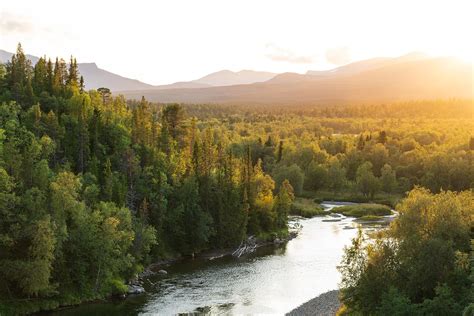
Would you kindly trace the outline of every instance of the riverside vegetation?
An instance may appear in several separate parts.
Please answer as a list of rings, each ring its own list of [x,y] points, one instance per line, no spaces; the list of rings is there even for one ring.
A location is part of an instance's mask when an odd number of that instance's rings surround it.
[[[293,210],[319,209],[301,198],[329,197],[394,205],[403,194],[419,184],[434,192],[472,190],[474,182],[472,100],[435,100],[372,106],[310,107],[295,106],[291,108],[239,106],[152,104],[144,100],[128,101],[104,88],[86,92],[74,58],[68,62],[41,58],[33,67],[19,46],[11,61],[0,68],[0,312],[24,313],[49,309],[126,292],[126,282],[155,260],[180,255],[193,255],[204,250],[236,247],[249,235],[265,238],[285,237],[288,233],[287,216]],[[434,300],[440,295],[456,295],[458,311],[466,302],[469,262],[466,258],[469,232],[465,225],[472,222],[472,191],[458,195],[442,192],[457,201],[451,214],[454,233],[442,235],[443,213],[433,211],[429,225],[435,225],[437,236],[432,242],[429,233],[417,232],[427,240],[447,253],[440,265],[441,276],[418,281],[427,283],[420,293],[397,288],[396,269],[391,275],[395,287],[381,291],[376,284],[367,284],[367,289],[380,293],[365,306],[366,296],[352,294],[364,289],[358,279],[366,280],[364,267],[372,267],[372,252],[361,246],[355,260],[348,255],[343,272],[345,288],[343,301],[347,312],[377,311],[378,306],[388,306],[379,295],[405,303],[422,304],[423,299]],[[404,261],[402,267],[422,270],[428,262],[399,247],[409,235],[395,232],[393,238],[382,239],[376,244],[400,258],[416,258]],[[414,189],[401,208],[419,210],[439,198],[421,189]],[[424,192],[424,205],[409,202]],[[459,258],[467,260],[462,271],[456,274]],[[401,233],[411,222],[399,221]],[[395,249],[385,247],[386,240],[393,241]],[[419,218],[410,225],[429,219]],[[417,251],[426,245],[415,244]]]
[[[399,214],[387,230],[380,231],[374,239],[368,239],[359,231],[358,237],[353,240],[351,246],[347,248],[339,269],[342,275],[341,298],[344,304],[337,315],[474,315],[474,242],[473,238],[474,196],[472,190],[458,193],[447,191],[434,194],[423,188],[415,188],[397,207]]]

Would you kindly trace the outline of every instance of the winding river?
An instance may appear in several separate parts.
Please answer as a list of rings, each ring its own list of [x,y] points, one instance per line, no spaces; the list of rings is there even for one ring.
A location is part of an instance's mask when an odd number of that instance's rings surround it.
[[[131,296],[122,301],[90,304],[86,304],[73,308],[57,311],[54,315],[166,315],[182,313],[243,314],[284,314],[305,302],[329,290],[337,289],[340,276],[336,268],[342,257],[344,246],[349,245],[356,232],[354,219],[343,217],[338,222],[329,216],[298,220],[303,227],[296,238],[281,246],[260,247],[255,253],[240,258],[226,257],[212,260],[196,259],[174,264],[167,268],[168,274],[164,276],[154,276],[145,284],[146,294]],[[341,205],[327,203],[322,205],[327,209]]]

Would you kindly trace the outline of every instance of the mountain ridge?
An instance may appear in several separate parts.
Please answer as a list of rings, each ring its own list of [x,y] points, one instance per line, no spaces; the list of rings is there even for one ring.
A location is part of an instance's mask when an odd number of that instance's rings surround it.
[[[262,104],[310,104],[352,102],[379,102],[426,98],[448,98],[452,97],[473,98],[473,78],[472,65],[449,57],[429,57],[420,53],[412,53],[398,57],[381,57],[353,62],[333,69],[320,71],[308,71],[304,74],[287,72],[280,74],[249,70],[234,71],[224,70],[214,72],[195,80],[171,83],[166,85],[151,85],[137,80],[124,77],[100,68],[94,62],[78,64],[79,72],[84,76],[87,89],[96,89],[103,86],[108,87],[114,92],[123,94],[128,98],[139,99],[143,96],[152,101],[161,102],[243,104],[241,103]],[[12,54],[0,49],[0,62],[10,59]],[[38,60],[37,56],[26,55],[34,62]]]
[[[440,58],[426,58],[390,63],[382,67],[366,70],[349,75],[339,74],[328,76],[321,76],[303,75],[291,73],[281,74],[270,80],[265,82],[243,85],[237,85],[225,87],[213,87],[193,89],[181,89],[152,91],[148,90],[136,91],[121,91],[127,98],[137,99],[144,95],[148,100],[159,102],[242,104],[277,104],[281,105],[302,104],[320,104],[385,102],[432,98],[473,98],[473,89],[472,64],[466,63],[453,58],[442,57]]]
[[[85,63],[78,63],[79,72],[85,77],[86,89],[96,89],[100,87],[107,87],[113,91],[154,89],[158,90],[169,89],[190,89],[217,86],[229,86],[239,84],[247,84],[265,81],[277,75],[276,73],[250,70],[243,70],[235,72],[228,70],[223,70],[215,72],[209,74],[194,80],[177,82],[163,85],[152,85],[138,80],[125,77],[111,72],[101,68],[94,62],[89,62]],[[13,53],[0,49],[0,62],[4,63],[11,59]],[[31,55],[25,55],[35,64],[39,59],[39,57]]]

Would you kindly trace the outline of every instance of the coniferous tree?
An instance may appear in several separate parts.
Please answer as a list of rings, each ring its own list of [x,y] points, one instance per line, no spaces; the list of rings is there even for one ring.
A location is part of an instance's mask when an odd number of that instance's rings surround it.
[[[45,58],[41,57],[35,65],[34,69],[33,86],[33,90],[35,94],[39,96],[42,92],[47,91],[48,87],[48,68],[47,63]]]
[[[283,142],[281,139],[278,146],[277,161],[275,162],[279,163],[281,161],[283,154]]]
[[[31,65],[31,61],[27,59],[27,58],[23,51],[21,44],[18,44],[16,54],[13,55],[11,61],[7,65],[7,72],[6,81],[12,96],[15,101],[20,104],[23,108],[27,108],[32,105],[34,101],[34,97],[31,80],[32,80],[32,74],[33,70]]]
[[[76,58],[73,58],[71,55],[70,61],[68,74],[66,82],[67,85],[72,88],[78,88],[79,86],[79,81],[78,83],[79,77],[79,72],[78,70]]]
[[[282,229],[286,229],[288,222],[288,216],[292,204],[294,199],[294,194],[292,186],[288,180],[284,180],[280,187],[275,203],[276,220],[275,223],[277,228]]]
[[[53,65],[50,58],[49,60],[48,58],[47,67],[46,65],[47,71],[46,69],[47,74],[46,81],[46,91],[51,95],[53,95],[54,91],[54,74]]]
[[[385,131],[381,131],[379,134],[377,141],[378,143],[385,144],[387,141],[387,136]]]
[[[83,76],[81,74],[79,84],[80,93],[83,93],[85,88],[85,85]]]

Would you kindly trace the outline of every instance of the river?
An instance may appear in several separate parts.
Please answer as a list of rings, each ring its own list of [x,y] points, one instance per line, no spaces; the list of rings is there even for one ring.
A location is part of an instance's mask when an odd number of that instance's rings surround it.
[[[131,296],[122,301],[86,304],[76,307],[57,311],[54,315],[165,315],[198,312],[217,314],[283,314],[290,311],[305,302],[327,291],[337,289],[340,278],[337,268],[343,253],[344,246],[349,245],[357,231],[354,219],[343,217],[339,222],[327,222],[333,217],[328,216],[299,220],[303,227],[297,237],[282,246],[270,246],[258,248],[255,253],[239,258],[227,257],[211,260],[198,259],[185,261],[174,264],[167,268],[168,274],[164,276],[155,276],[150,279],[152,283],[145,284],[146,294]],[[329,209],[338,205],[326,203],[325,208]]]

